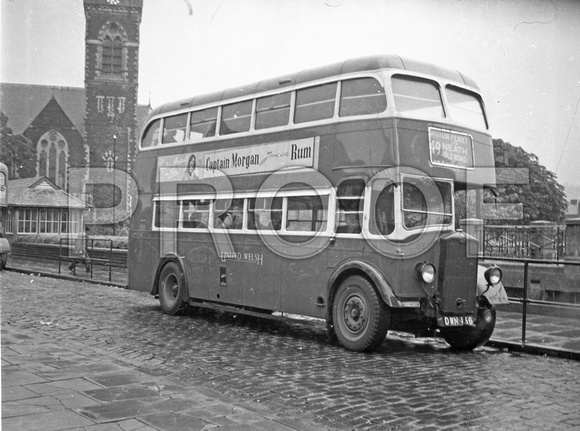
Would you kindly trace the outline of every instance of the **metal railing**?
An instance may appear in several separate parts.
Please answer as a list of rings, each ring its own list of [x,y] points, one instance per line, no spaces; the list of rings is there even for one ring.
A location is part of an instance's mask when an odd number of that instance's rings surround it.
[[[485,256],[536,259],[559,260],[563,259],[566,249],[566,227],[557,225],[512,226],[502,226],[486,225],[483,230],[483,253]]]
[[[537,348],[537,345],[527,345],[527,324],[529,311],[528,309],[530,305],[536,305],[561,310],[566,309],[575,313],[580,313],[580,304],[564,302],[535,299],[530,299],[530,265],[535,265],[550,266],[554,265],[562,267],[570,266],[573,267],[580,267],[580,262],[553,260],[531,259],[515,258],[509,257],[481,256],[480,259],[484,261],[498,261],[518,263],[523,265],[523,277],[522,296],[518,297],[508,296],[510,304],[522,304],[521,319],[521,342],[519,347],[525,351],[530,347]],[[579,288],[577,294],[580,294]]]
[[[75,252],[74,247],[74,243],[75,239],[61,238],[60,237],[59,246],[58,273],[61,274],[61,264],[63,261],[67,262],[76,260],[81,261],[84,265],[88,264],[90,276],[92,280],[94,275],[93,269],[95,264],[107,268],[108,276],[108,281],[112,282],[113,254],[113,241],[100,239],[97,241],[102,242],[108,242],[109,246],[104,250],[108,250],[108,258],[98,257],[97,256],[106,256],[106,251],[104,255],[103,254],[103,247],[95,248],[94,246],[96,239],[86,239],[87,245],[86,250]],[[76,275],[76,265],[72,270],[74,275]]]

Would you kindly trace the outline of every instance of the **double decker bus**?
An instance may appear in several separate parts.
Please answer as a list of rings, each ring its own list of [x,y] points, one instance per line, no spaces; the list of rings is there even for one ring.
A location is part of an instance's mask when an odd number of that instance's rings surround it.
[[[5,236],[5,231],[8,218],[8,169],[6,165],[0,162],[0,271],[4,270],[7,262],[8,254],[11,251],[9,242]]]
[[[452,347],[471,350],[487,342],[495,326],[494,304],[505,300],[500,268],[479,265],[476,239],[456,228],[454,191],[495,184],[493,149],[483,102],[475,82],[459,72],[393,55],[381,55],[355,59],[165,104],[152,111],[143,130],[135,166],[139,195],[129,234],[129,287],[157,295],[164,313],[175,314],[188,305],[221,309],[274,318],[312,318],[325,320],[330,338],[353,351],[371,351],[381,344],[389,330],[408,331],[422,336],[439,331]]]

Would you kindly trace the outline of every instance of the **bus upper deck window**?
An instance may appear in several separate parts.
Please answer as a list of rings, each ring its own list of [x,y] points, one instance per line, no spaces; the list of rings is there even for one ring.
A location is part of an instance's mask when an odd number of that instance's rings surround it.
[[[398,75],[392,76],[392,85],[395,101],[397,111],[403,113],[423,118],[438,119],[444,118],[445,115],[438,85],[434,82],[421,79]]]
[[[447,86],[445,90],[447,99],[450,117],[456,121],[475,128],[483,129],[487,129],[487,125],[482,103],[478,95],[452,86]]]
[[[269,96],[257,99],[256,108],[256,120],[255,129],[261,129],[287,125],[289,122],[290,104],[291,94],[290,92]]]
[[[252,101],[245,101],[223,106],[220,128],[220,135],[225,135],[243,132],[250,130],[251,118]]]
[[[298,90],[296,93],[296,105],[294,119],[294,123],[301,123],[319,120],[332,118],[334,114],[337,83],[331,83]]]
[[[190,122],[190,134],[189,139],[197,139],[205,137],[211,137],[215,136],[217,120],[217,107],[213,108],[209,108],[204,110],[192,112]]]
[[[141,148],[145,148],[158,145],[160,142],[159,135],[160,123],[159,119],[153,122],[148,126],[146,131],[141,142]]]
[[[173,116],[164,118],[163,144],[181,142],[185,141],[185,136],[187,120],[187,114],[181,114]]]
[[[360,78],[342,81],[339,115],[341,117],[359,115],[374,114],[382,112],[386,109],[386,98],[384,89],[380,82],[373,78]]]

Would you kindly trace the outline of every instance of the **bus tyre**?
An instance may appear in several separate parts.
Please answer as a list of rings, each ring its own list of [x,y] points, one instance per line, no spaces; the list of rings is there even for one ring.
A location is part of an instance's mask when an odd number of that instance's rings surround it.
[[[334,298],[332,312],[334,331],[339,343],[349,350],[361,352],[371,351],[378,347],[384,340],[389,328],[390,314],[387,307],[372,284],[365,278],[355,275],[344,280],[339,287]]]
[[[495,327],[496,317],[496,311],[491,307],[483,307],[478,309],[477,321],[475,326],[466,326],[454,328],[442,328],[441,333],[446,342],[454,349],[459,350],[472,350],[485,344],[491,336]]]
[[[159,278],[158,289],[159,298],[161,307],[164,313],[172,315],[176,314],[182,310],[188,305],[187,301],[188,295],[184,276],[178,265],[173,262],[169,262],[164,266]]]

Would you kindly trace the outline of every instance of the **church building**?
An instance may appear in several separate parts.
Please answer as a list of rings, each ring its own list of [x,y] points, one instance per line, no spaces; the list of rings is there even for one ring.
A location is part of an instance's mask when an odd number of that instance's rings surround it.
[[[86,201],[92,201],[90,188],[85,187],[90,170],[85,168],[105,168],[110,171],[115,169],[131,173],[140,130],[149,111],[149,107],[137,105],[138,84],[139,30],[142,13],[143,0],[83,0],[86,21],[85,44],[85,88],[77,88],[0,83],[0,109],[8,118],[8,125],[15,135],[22,134],[32,141],[36,151],[35,172],[38,177],[46,177],[56,186]],[[71,169],[86,169],[83,182],[71,180]]]

